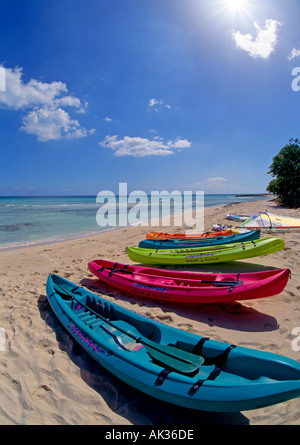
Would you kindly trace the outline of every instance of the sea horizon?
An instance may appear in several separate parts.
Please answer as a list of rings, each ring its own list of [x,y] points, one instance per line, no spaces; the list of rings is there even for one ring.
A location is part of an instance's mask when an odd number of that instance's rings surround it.
[[[115,194],[117,208],[106,204],[106,212],[114,216],[117,211],[116,219],[117,223],[112,225],[108,222],[106,226],[99,226],[96,219],[97,213],[102,206],[96,199],[96,195],[49,195],[45,196],[0,196],[0,250],[2,251],[81,238],[94,235],[124,227],[126,223],[118,224],[118,220],[126,221],[130,212],[137,203],[128,204],[126,208],[121,207],[120,196]],[[237,202],[242,202],[265,199],[268,194],[247,194],[243,195],[229,194],[204,194],[204,208],[215,206],[223,206]],[[145,204],[140,204],[141,210],[139,214],[140,221],[152,230],[158,225],[154,222],[161,214],[161,210],[157,205],[154,210],[155,218],[153,218],[153,207],[150,212],[149,203],[146,198]],[[180,213],[186,210],[176,202],[169,206],[171,216]],[[192,194],[188,203],[194,211],[196,201],[195,194]],[[145,194],[148,199],[152,194]],[[135,223],[126,226],[139,225]]]

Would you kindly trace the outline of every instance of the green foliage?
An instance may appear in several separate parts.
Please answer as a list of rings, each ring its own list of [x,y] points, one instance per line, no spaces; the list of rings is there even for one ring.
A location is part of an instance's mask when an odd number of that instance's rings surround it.
[[[277,179],[273,179],[273,181],[272,179],[267,187],[267,191],[274,194],[277,194],[277,183],[278,183]]]
[[[290,206],[300,206],[300,144],[298,139],[291,139],[287,145],[281,149],[279,153],[274,157],[268,173],[275,177],[269,184],[267,188],[268,191],[277,195],[281,201],[283,203]]]

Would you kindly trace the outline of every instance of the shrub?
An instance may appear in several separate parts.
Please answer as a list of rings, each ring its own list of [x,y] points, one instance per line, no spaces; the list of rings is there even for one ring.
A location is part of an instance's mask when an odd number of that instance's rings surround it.
[[[281,149],[279,153],[274,157],[268,173],[275,177],[269,184],[267,188],[268,191],[277,195],[281,202],[289,206],[300,206],[300,145],[298,139],[291,139],[287,145]]]

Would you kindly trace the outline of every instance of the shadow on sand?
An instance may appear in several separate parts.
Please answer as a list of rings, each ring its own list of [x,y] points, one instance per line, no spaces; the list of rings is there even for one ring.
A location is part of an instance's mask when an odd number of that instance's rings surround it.
[[[216,326],[226,329],[247,332],[260,332],[273,331],[279,328],[277,320],[272,316],[258,311],[251,306],[255,300],[235,301],[227,303],[201,304],[191,304],[187,305],[180,303],[175,303],[140,297],[134,297],[112,288],[96,278],[85,278],[80,281],[80,285],[95,293],[99,293],[105,296],[113,297],[116,300],[126,301],[134,305],[150,307],[149,309],[160,307],[162,311],[166,313],[171,311],[180,316],[189,319],[192,328],[193,321],[201,322],[211,327]],[[264,271],[264,270],[277,269],[256,264],[243,262],[234,262],[215,265],[209,265],[204,267],[198,268],[191,266],[190,268],[184,267],[185,268],[176,267],[176,270],[189,270],[196,272],[242,273]]]
[[[132,425],[187,426],[192,426],[197,427],[207,425],[248,425],[249,421],[244,415],[239,412],[235,413],[224,413],[197,411],[172,405],[152,398],[129,386],[118,379],[106,370],[89,356],[72,338],[63,327],[53,312],[48,302],[46,295],[40,295],[38,302],[38,306],[41,317],[45,322],[55,333],[59,347],[62,351],[66,352],[74,364],[80,368],[81,376],[84,382],[100,395],[111,410],[120,416],[125,417]]]

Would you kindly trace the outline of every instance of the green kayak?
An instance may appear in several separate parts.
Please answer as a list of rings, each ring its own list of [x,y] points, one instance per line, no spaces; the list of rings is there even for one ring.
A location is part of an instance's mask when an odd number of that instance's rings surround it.
[[[126,248],[127,254],[132,261],[146,264],[167,265],[183,265],[217,263],[239,260],[261,256],[277,252],[285,248],[284,243],[282,239],[274,237],[268,237],[256,241],[252,241],[241,243],[227,244],[220,246],[196,248],[176,249],[152,249],[129,247]]]

